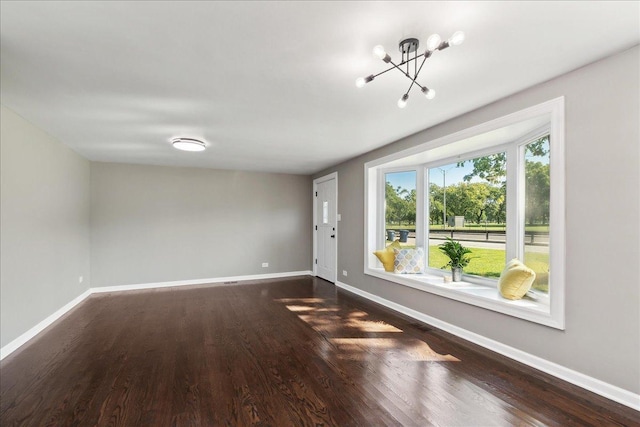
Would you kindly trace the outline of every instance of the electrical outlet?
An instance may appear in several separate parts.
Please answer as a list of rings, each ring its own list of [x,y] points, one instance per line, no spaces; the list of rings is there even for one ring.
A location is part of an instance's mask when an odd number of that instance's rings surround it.
[[[269,267],[269,263],[267,262],[263,262],[262,265],[263,268],[265,268]]]
[[[79,276],[79,283],[83,283],[83,276]]]
[[[346,270],[343,270],[342,272],[343,276],[346,276],[344,277],[348,276],[348,274]]]

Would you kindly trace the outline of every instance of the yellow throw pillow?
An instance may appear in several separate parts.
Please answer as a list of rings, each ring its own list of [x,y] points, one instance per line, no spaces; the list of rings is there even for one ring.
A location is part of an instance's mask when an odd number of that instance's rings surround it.
[[[529,291],[536,277],[536,273],[517,259],[511,259],[502,272],[498,282],[498,288],[500,293],[505,299],[516,300],[523,298],[525,294]]]
[[[392,252],[394,252],[393,250],[394,248],[398,249],[402,249],[401,248],[400,239],[396,240],[387,246],[386,249]]]
[[[399,240],[396,240],[389,245],[384,249],[373,252],[383,265],[386,272],[394,272],[394,267],[395,257],[394,248],[399,249],[401,248]]]

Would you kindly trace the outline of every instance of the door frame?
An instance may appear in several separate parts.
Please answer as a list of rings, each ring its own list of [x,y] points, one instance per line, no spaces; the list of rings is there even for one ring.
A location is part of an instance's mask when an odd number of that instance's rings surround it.
[[[317,277],[317,247],[318,243],[316,226],[318,220],[317,216],[318,200],[316,195],[318,184],[335,178],[335,215],[334,222],[336,229],[336,237],[334,240],[335,262],[334,271],[335,275],[333,283],[336,284],[338,277],[338,240],[340,236],[338,220],[339,216],[338,211],[338,172],[333,172],[329,174],[313,180],[313,190],[312,194],[313,202],[313,222],[312,226],[313,240],[313,252],[312,267],[313,275]]]

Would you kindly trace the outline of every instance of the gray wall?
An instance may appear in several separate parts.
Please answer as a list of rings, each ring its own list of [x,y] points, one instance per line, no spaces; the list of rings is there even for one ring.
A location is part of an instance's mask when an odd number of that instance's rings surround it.
[[[159,282],[310,270],[312,254],[312,182],[309,176],[201,169],[102,163],[93,162],[91,168],[91,262],[93,287]],[[269,268],[261,268],[262,262],[269,262]]]
[[[84,292],[90,285],[90,163],[65,146],[2,105],[0,125],[0,232],[2,237],[0,241],[0,345],[4,346]],[[79,284],[79,276],[83,276],[84,282]]]
[[[640,246],[639,171],[640,167],[639,48],[635,48],[582,68],[401,140],[317,174],[321,176],[334,171],[339,172],[339,193],[338,210],[341,214],[338,271],[348,270],[348,277],[338,276],[340,281],[468,330],[636,393],[640,393]],[[565,96],[566,134],[566,331],[561,331],[437,296],[363,274],[364,163],[391,153],[465,129],[560,96]]]

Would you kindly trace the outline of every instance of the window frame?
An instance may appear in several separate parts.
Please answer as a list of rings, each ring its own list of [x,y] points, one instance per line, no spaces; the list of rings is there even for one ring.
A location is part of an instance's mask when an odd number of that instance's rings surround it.
[[[564,330],[565,264],[564,181],[564,97],[560,97],[470,128],[367,162],[364,167],[365,177],[365,239],[364,274],[512,316]],[[550,174],[551,178],[550,199],[549,294],[536,293],[537,300],[525,299],[513,302],[500,297],[497,290],[497,279],[463,275],[463,283],[451,285],[442,283],[443,271],[428,267],[423,275],[403,275],[384,272],[372,252],[385,245],[384,191],[385,174],[404,171],[416,171],[416,247],[423,246],[428,240],[429,225],[424,213],[429,211],[429,199],[425,193],[429,181],[428,170],[458,161],[506,151],[507,163],[507,218],[506,261],[515,257],[524,260],[525,208],[525,146],[546,133],[550,134]],[[490,144],[479,149],[466,151],[453,147],[460,141],[548,114],[549,124],[535,129],[509,142]],[[410,159],[428,157],[430,153],[447,151],[451,146],[451,155],[442,155],[436,159],[415,164],[397,165]]]

